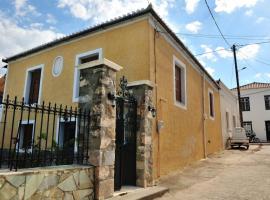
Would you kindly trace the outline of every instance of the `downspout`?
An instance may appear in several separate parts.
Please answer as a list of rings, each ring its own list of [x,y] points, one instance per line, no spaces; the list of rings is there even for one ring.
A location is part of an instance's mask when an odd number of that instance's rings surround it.
[[[203,79],[202,82],[203,82],[202,85],[202,99],[203,107],[202,105],[203,110],[202,115],[202,124],[203,128],[202,126],[203,134],[203,142],[204,154],[204,158],[208,157],[207,156],[206,138],[205,127],[206,116],[205,109],[205,75],[203,72],[202,79]]]
[[[154,71],[155,77],[154,75],[155,91],[155,100],[157,108],[156,111],[156,128],[158,124],[159,114],[159,109],[161,109],[160,105],[159,107],[157,88],[157,69],[156,52],[156,43],[157,31],[157,27],[155,23],[154,34],[153,42],[154,54]],[[158,143],[157,152],[157,176],[159,179],[160,175],[160,133],[158,133],[157,136]]]

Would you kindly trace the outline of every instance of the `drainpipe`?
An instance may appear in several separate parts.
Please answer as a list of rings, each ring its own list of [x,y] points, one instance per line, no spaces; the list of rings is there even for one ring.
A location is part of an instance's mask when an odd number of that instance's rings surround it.
[[[202,86],[202,96],[203,110],[202,114],[203,114],[202,119],[203,129],[202,127],[203,133],[203,142],[204,154],[204,158],[208,157],[207,156],[206,138],[205,127],[206,116],[205,109],[205,75],[203,72],[202,76],[202,80],[203,78],[202,83],[203,81]]]

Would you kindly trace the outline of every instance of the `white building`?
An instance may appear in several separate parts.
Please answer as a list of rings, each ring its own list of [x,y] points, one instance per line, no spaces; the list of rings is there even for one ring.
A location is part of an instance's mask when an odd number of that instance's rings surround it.
[[[251,130],[255,132],[257,137],[262,141],[270,141],[270,83],[262,83],[254,82],[240,87],[241,93],[241,108],[243,112],[243,125],[246,130]],[[237,91],[234,88],[235,95]]]
[[[229,137],[231,137],[235,128],[240,126],[239,109],[237,97],[230,89],[226,87],[226,86],[221,80],[217,81],[220,87],[220,105],[222,129],[223,143],[225,149],[226,147],[227,141]]]

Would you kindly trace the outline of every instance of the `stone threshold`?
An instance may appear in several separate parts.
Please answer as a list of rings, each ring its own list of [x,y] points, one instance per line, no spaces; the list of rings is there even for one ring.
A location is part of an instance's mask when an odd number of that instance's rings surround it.
[[[107,199],[108,200],[150,200],[163,196],[167,191],[168,193],[169,189],[165,187],[158,186],[154,186],[154,187],[141,188],[135,187],[123,187],[120,191],[116,192],[115,191],[114,197]]]

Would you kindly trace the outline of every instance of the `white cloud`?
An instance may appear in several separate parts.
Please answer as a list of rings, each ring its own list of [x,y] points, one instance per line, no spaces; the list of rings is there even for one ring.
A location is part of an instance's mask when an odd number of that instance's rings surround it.
[[[264,21],[266,19],[263,17],[258,17],[255,22],[259,24],[260,23]]]
[[[190,14],[194,12],[197,7],[200,0],[185,0],[186,5],[185,9],[188,14]]]
[[[205,67],[206,71],[212,76],[214,75],[215,69],[210,67]]]
[[[249,45],[242,47],[237,50],[237,59],[241,60],[246,59],[251,59],[255,58],[258,53],[260,49],[260,46],[257,44],[252,44],[254,45]],[[233,55],[232,51],[226,50],[222,51],[221,49],[226,49],[223,47],[217,47],[216,50],[217,50],[217,54],[222,58],[232,58],[233,56]]]
[[[246,59],[251,59],[255,58],[259,51],[260,47],[258,44],[256,44],[252,45],[244,46],[244,47],[239,49],[237,52],[237,58],[241,60]]]
[[[6,16],[0,13],[0,35],[5,37],[0,37],[0,46],[5,48],[0,48],[0,58],[2,61],[2,58],[7,57],[26,50],[42,44],[53,40],[59,37],[63,36],[63,34],[54,32],[55,31],[42,29],[42,28],[41,24],[36,23],[29,27],[21,27],[13,21]],[[0,61],[0,66],[6,65]]]
[[[203,54],[201,57],[201,58],[205,58],[209,60],[214,61],[214,62],[218,60],[217,59],[213,52],[213,50],[210,46],[203,44],[202,43],[201,48],[205,50],[203,51],[207,54]]]
[[[193,33],[198,33],[198,32],[202,27],[202,23],[198,21],[194,21],[190,23],[185,26],[185,28],[189,31]]]
[[[254,75],[254,78],[258,80],[259,81],[264,81],[270,78],[270,73],[258,73]]]
[[[249,8],[254,7],[259,0],[215,0],[216,8],[215,7],[215,12],[225,12],[229,14],[230,13],[236,10],[236,9],[244,7]]]
[[[46,22],[49,24],[56,24],[57,22],[57,21],[53,15],[51,14],[47,14],[47,17]]]
[[[253,14],[253,10],[247,10],[245,13],[246,16],[252,16]]]
[[[58,0],[58,8],[68,8],[71,14],[75,17],[84,20],[90,20],[96,23],[99,23],[109,19],[111,19],[117,16],[120,16],[129,12],[131,12],[137,9],[144,8],[149,4],[146,0],[137,1],[139,0],[112,0],[108,1],[92,0]],[[153,6],[161,17],[167,17],[169,8],[172,7],[175,0],[150,0]]]
[[[28,0],[15,0],[14,2],[15,10],[15,14],[20,17],[22,17],[28,14],[40,15],[41,14],[37,12],[35,7],[28,3]]]
[[[224,50],[224,47],[217,47],[216,50],[218,55],[222,58],[229,58],[233,57],[233,56],[232,52],[228,50]]]
[[[257,78],[261,78],[262,74],[263,73],[256,73],[254,77]]]

